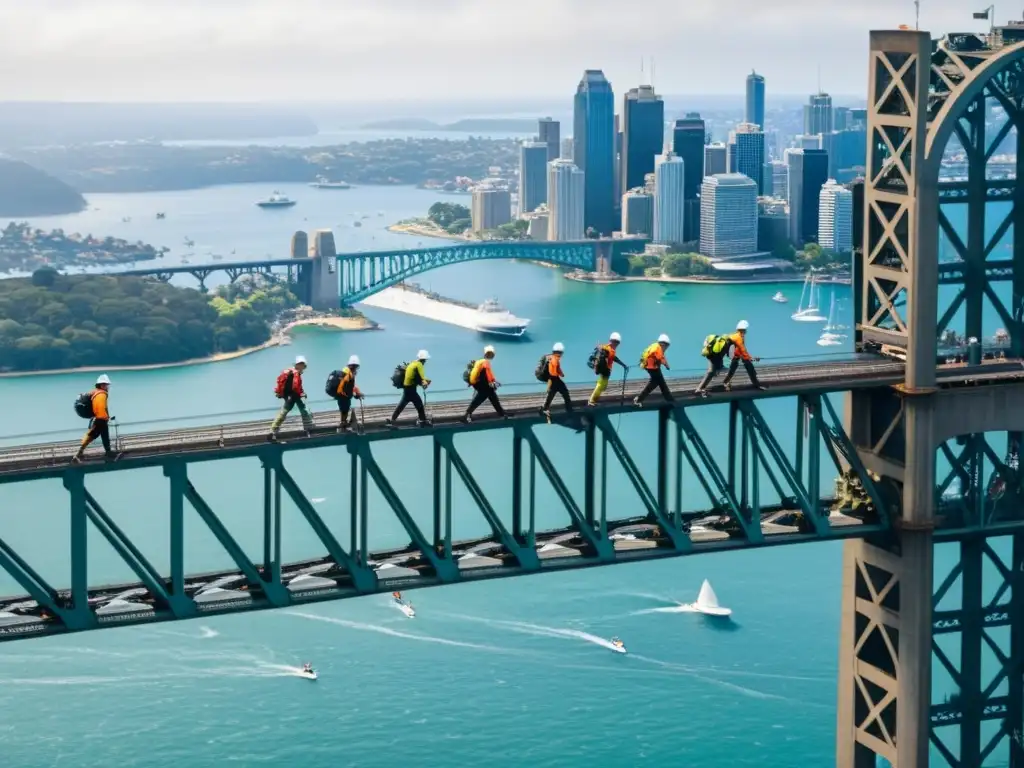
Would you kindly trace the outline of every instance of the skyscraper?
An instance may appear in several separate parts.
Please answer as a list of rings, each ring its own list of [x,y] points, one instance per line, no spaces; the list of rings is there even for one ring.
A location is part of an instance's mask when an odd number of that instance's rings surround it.
[[[828,156],[824,150],[804,149],[792,149],[788,153],[789,175],[790,230],[790,237],[794,245],[799,247],[808,242],[815,242],[818,234],[820,190],[827,180]]]
[[[585,187],[584,208],[584,229],[592,228],[600,235],[609,235],[615,228],[614,214],[616,191],[614,187],[614,97],[612,88],[601,70],[586,70],[578,86],[574,102],[573,156],[576,167],[584,174]]]
[[[705,178],[702,184],[701,203],[702,224],[701,229],[700,252],[708,256],[716,257],[742,255],[757,252],[758,218],[757,193],[755,182],[744,174],[718,174]]]
[[[557,241],[582,240],[585,235],[584,217],[585,201],[585,175],[571,160],[559,159],[548,163],[548,199],[549,215],[548,240]]]
[[[653,233],[654,243],[669,244],[686,242],[685,227],[685,168],[683,160],[670,151],[657,157],[655,165],[655,187]]]
[[[739,123],[730,136],[729,163],[729,172],[744,174],[755,181],[759,194],[763,194],[764,158],[764,135],[759,126],[751,123]]]
[[[547,145],[548,153],[547,161],[551,161],[559,158],[560,154],[560,123],[554,120],[550,117],[545,117],[538,120],[538,141]]]
[[[764,193],[788,202],[788,181],[789,167],[785,161],[774,160],[765,164],[765,188]]]
[[[837,183],[835,179],[828,179],[820,191],[818,234],[818,243],[823,248],[842,253],[851,251],[853,247],[853,194],[849,189]]]
[[[684,118],[676,120],[673,128],[672,148],[674,153],[683,160],[685,178],[684,205],[685,242],[695,241],[699,239],[700,225],[700,203],[699,198],[701,185],[705,172],[705,138],[706,126],[704,121],[697,112],[689,112]]]
[[[621,205],[622,215],[621,230],[624,235],[637,235],[652,236],[653,230],[654,196],[642,188],[636,188],[623,195]]]
[[[832,99],[828,93],[820,93],[809,96],[809,103],[804,106],[804,134],[809,135],[829,133],[833,130],[833,120]]]
[[[520,152],[519,179],[519,212],[520,216],[533,211],[541,204],[547,202],[547,167],[550,144],[537,142],[528,142],[521,145]]]
[[[497,188],[489,184],[481,184],[473,189],[471,214],[473,231],[478,232],[494,229],[511,221],[511,196],[508,190]]]
[[[622,186],[620,194],[624,194],[627,190],[642,186],[644,175],[654,170],[654,159],[664,148],[664,103],[649,84],[628,90],[624,97],[620,123],[622,131],[621,162],[620,178]]]
[[[753,71],[746,78],[745,122],[759,126],[763,131],[765,126],[764,122],[765,114],[765,81],[763,76]]]
[[[727,149],[725,144],[721,143],[716,143],[705,146],[704,150],[704,175],[708,176],[712,175],[723,174],[727,172]]]

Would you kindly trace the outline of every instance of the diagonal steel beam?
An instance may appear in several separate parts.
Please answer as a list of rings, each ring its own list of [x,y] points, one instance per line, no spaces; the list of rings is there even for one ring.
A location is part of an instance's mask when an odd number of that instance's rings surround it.
[[[67,612],[59,603],[59,597],[57,591],[22,558],[22,557],[0,537],[0,567],[19,583],[29,596],[59,619],[67,626]]]

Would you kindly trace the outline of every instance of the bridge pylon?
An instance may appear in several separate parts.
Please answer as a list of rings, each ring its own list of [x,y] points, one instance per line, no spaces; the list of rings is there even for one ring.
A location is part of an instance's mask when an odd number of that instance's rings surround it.
[[[1024,271],[1024,236],[1014,238],[1013,262],[996,270],[984,234],[989,186],[985,165],[1007,133],[991,145],[985,143],[986,99],[995,99],[1018,132],[1018,158],[1024,154],[1019,131],[1024,124],[1024,43],[1011,44],[997,35],[952,35],[935,42],[927,31],[873,31],[870,36],[868,132],[861,247],[856,256],[856,339],[859,348],[879,350],[906,360],[904,383],[847,395],[847,430],[862,461],[894,501],[892,533],[844,542],[836,763],[839,768],[875,768],[879,756],[895,767],[1007,765],[1024,768],[1024,681],[1024,537],[999,529],[1002,515],[1021,515],[1022,486],[1015,453],[1024,423],[1024,389],[1020,385],[947,387],[937,385],[938,338],[956,318],[964,318],[964,338],[981,339],[983,302],[990,300],[1011,338],[1011,355],[1021,356]],[[958,184],[957,202],[967,204],[967,238],[961,238],[940,205],[940,163],[951,135],[958,138],[968,159],[968,181]],[[955,277],[942,282],[960,286],[953,300],[939,294],[940,229],[959,254]],[[952,443],[967,446],[943,483],[937,482],[937,455],[952,456]],[[1013,312],[1007,312],[995,290],[995,280],[1013,281]],[[989,448],[990,432],[1008,431],[1006,459]],[[1001,581],[993,596],[982,586],[986,567]],[[959,633],[957,652],[943,651],[939,636]],[[994,499],[994,486],[1017,501],[1009,512]],[[956,556],[950,566],[936,544],[955,541]],[[954,582],[960,583],[958,607],[944,608]],[[1007,219],[1024,227],[1023,201]],[[980,663],[982,646],[992,646],[994,662]],[[1008,630],[1002,643],[992,639],[995,628]],[[951,680],[940,690],[936,669]]]

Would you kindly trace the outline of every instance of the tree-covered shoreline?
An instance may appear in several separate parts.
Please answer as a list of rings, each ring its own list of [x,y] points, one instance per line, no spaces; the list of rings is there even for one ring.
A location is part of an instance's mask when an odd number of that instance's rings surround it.
[[[209,357],[265,344],[271,337],[273,320],[283,311],[299,304],[286,285],[244,279],[218,290],[212,297],[190,288],[181,288],[146,278],[106,275],[63,275],[50,268],[38,269],[31,278],[0,280],[0,372],[30,372],[102,366],[119,367],[167,364]]]

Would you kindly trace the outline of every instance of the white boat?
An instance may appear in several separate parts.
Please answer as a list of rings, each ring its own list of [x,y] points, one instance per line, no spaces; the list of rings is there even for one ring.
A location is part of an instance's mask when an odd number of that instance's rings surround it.
[[[274,191],[269,198],[255,202],[257,206],[263,208],[281,208],[294,206],[296,202],[276,191]]]
[[[816,343],[820,346],[836,346],[841,345],[846,336],[836,332],[843,328],[837,322],[835,293],[833,291],[830,302],[830,307],[828,321],[820,337]]]
[[[793,320],[801,322],[822,322],[827,319],[821,314],[818,305],[818,296],[819,290],[815,279],[811,274],[807,274],[801,294],[800,303],[797,311],[791,317]],[[806,298],[807,302],[806,307],[804,303]]]
[[[309,184],[312,187],[322,189],[338,189],[343,190],[352,189],[351,185],[343,181],[329,181],[325,176],[317,176],[315,181]]]
[[[316,671],[312,669],[307,670],[303,669],[297,673],[297,676],[307,680],[316,681],[318,678]]]
[[[396,599],[395,602],[398,607],[403,613],[406,617],[410,618],[414,618],[416,614],[414,609],[412,605],[403,601],[399,599]]]
[[[622,654],[626,654],[627,650],[622,641],[617,638],[613,638],[611,641],[611,646],[610,650],[614,652]]]
[[[703,583],[696,602],[688,606],[692,611],[715,617],[726,617],[731,616],[731,609],[720,606],[716,595],[708,580],[704,579]]]
[[[530,320],[516,317],[494,299],[489,299],[477,308],[476,330],[482,334],[516,338],[520,338],[526,333]]]
[[[772,296],[772,301],[778,303],[787,303],[788,301],[787,297],[780,291]]]

